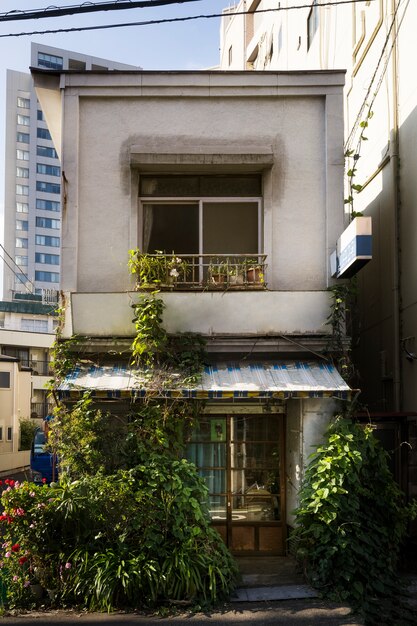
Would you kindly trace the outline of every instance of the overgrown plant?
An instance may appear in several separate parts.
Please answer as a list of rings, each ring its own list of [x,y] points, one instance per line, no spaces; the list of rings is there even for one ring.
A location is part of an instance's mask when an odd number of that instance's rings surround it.
[[[346,381],[350,381],[356,372],[351,358],[351,354],[352,308],[357,291],[357,284],[355,279],[342,283],[337,283],[328,289],[331,295],[330,312],[325,323],[331,328],[331,334],[328,341],[327,350],[341,374]]]
[[[373,434],[371,426],[362,426],[338,415],[329,428],[324,442],[311,457],[300,494],[300,504],[296,512],[296,529],[293,534],[296,557],[303,566],[308,581],[326,597],[349,603],[355,611],[361,613],[369,626],[411,624],[409,612],[403,600],[403,591],[397,570],[400,547],[405,536],[408,520],[417,514],[417,504],[405,506],[403,497],[388,467],[387,454]]]
[[[360,122],[359,127],[361,129],[356,149],[347,149],[345,152],[345,159],[353,159],[353,164],[349,167],[347,171],[348,195],[344,202],[349,205],[350,217],[352,221],[355,217],[362,216],[362,213],[354,211],[354,193],[359,193],[363,190],[363,185],[354,182],[357,171],[357,163],[360,158],[360,151],[362,142],[368,140],[365,134],[369,125],[369,121],[373,116],[373,111],[369,108],[365,118]]]
[[[19,423],[20,431],[19,450],[30,450],[33,438],[36,431],[38,427],[34,421],[30,419],[21,419]]]

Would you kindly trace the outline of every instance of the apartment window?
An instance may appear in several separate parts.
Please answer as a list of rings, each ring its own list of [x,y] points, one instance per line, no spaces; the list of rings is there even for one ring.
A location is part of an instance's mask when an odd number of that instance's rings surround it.
[[[45,128],[39,128],[38,126],[37,131],[37,137],[41,139],[51,140],[51,136],[49,130]]]
[[[42,228],[60,229],[60,220],[42,217],[36,217],[36,226]]]
[[[3,426],[0,426],[0,441],[3,441]]]
[[[29,194],[29,186],[26,185],[16,184],[16,193],[17,195],[21,195],[28,196]]]
[[[60,210],[60,202],[48,200],[36,199],[36,208],[38,209],[52,211],[59,212]]]
[[[59,273],[44,271],[35,271],[35,280],[45,282],[59,283]]]
[[[19,114],[17,116],[17,123],[21,125],[28,126],[30,125],[30,118],[31,117]]]
[[[40,245],[55,247],[59,247],[60,245],[60,238],[58,237],[47,236],[41,235],[36,235],[35,238],[35,244]]]
[[[63,58],[59,56],[38,52],[38,66],[50,69],[63,69]]]
[[[28,266],[28,258],[27,256],[17,255],[15,257],[15,261],[16,265],[21,266]]]
[[[21,318],[21,331],[38,332],[48,332],[48,320],[31,319],[27,318]]]
[[[0,388],[10,388],[10,372],[0,372]]]
[[[16,230],[28,231],[28,221],[24,220],[16,220]]]
[[[60,176],[61,172],[61,168],[58,166],[39,163],[37,163],[37,173],[49,175],[54,176]]]
[[[16,157],[18,160],[29,161],[29,151],[20,149],[17,149],[16,153]]]
[[[19,288],[27,282],[27,280],[28,280],[26,275],[22,273],[16,273],[15,276],[15,284],[17,288]]]
[[[55,265],[59,265],[60,263],[60,259],[59,255],[52,254],[40,253],[36,252],[35,255],[35,262],[37,263]]]
[[[40,121],[44,121],[44,118],[42,110],[39,110],[38,108],[37,113],[37,120]]]
[[[316,32],[318,28],[319,22],[319,8],[317,2],[317,0],[313,0],[313,3],[310,10],[307,21],[307,51],[312,44],[313,39]]]
[[[30,99],[21,97],[17,97],[17,106],[21,108],[29,109],[30,107]]]
[[[30,169],[18,166],[17,165],[16,172],[16,176],[22,178],[29,178],[29,170]]]
[[[28,239],[26,238],[17,237],[15,243],[15,247],[18,248],[22,248],[27,249],[28,247]]]
[[[37,155],[39,156],[51,158],[58,158],[58,155],[55,149],[51,147],[37,145]]]
[[[60,184],[56,183],[52,183],[44,181],[36,181],[36,190],[42,192],[52,193],[56,194],[60,194]]]
[[[10,427],[7,427],[7,441],[10,442],[12,441],[12,436],[13,434],[12,427],[8,426]]]
[[[16,202],[16,211],[20,213],[28,213],[29,207],[28,203],[20,202]]]
[[[23,143],[27,143],[27,145],[30,141],[30,137],[28,133],[18,132],[17,133],[17,142]]]
[[[169,254],[173,251],[179,254],[257,254],[260,248],[261,190],[261,177],[256,175],[238,176],[200,176],[190,175],[166,176],[143,176],[140,180],[140,189],[143,220],[143,250],[151,253],[159,251]]]

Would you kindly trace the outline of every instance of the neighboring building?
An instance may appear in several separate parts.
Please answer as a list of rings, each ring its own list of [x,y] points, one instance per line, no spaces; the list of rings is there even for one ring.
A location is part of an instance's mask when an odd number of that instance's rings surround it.
[[[344,94],[345,114],[345,151],[352,151],[352,158],[347,159],[346,171],[355,166],[354,184],[363,185],[360,193],[353,192],[353,209],[373,218],[373,260],[358,275],[359,289],[354,354],[360,375],[361,399],[367,411],[365,419],[372,418],[385,445],[392,455],[392,466],[399,482],[409,495],[417,498],[417,247],[417,224],[416,220],[417,180],[415,141],[417,130],[417,83],[415,75],[417,6],[415,2],[388,0],[321,7],[314,1],[308,9],[285,10],[286,6],[298,4],[292,0],[284,0],[277,11],[244,16],[233,15],[234,11],[273,7],[272,0],[241,2],[235,7],[225,11],[222,28],[221,69],[295,69],[299,67],[321,69],[347,68]],[[346,184],[345,198],[350,193]]]
[[[47,117],[54,119],[53,138],[66,174],[66,206],[63,231],[62,291],[65,314],[64,338],[77,334],[77,348],[91,364],[80,367],[60,390],[68,403],[90,388],[98,405],[125,412],[146,393],[146,383],[129,366],[129,347],[135,334],[131,305],[139,297],[127,268],[128,250],[137,247],[144,252],[165,251],[167,262],[187,266],[160,295],[165,302],[164,325],[169,333],[196,332],[207,338],[211,366],[206,368],[201,385],[194,389],[165,389],[163,394],[207,399],[189,453],[208,480],[213,523],[236,554],[285,554],[287,525],[291,525],[306,461],[338,406],[351,392],[325,354],[328,347],[330,330],[326,323],[330,308],[330,251],[344,227],[343,190],[343,163],[342,72],[269,73],[167,72],[134,72],[102,75],[94,72],[33,72],[37,92]],[[243,271],[255,262],[262,269],[263,279]],[[219,265],[229,266],[226,282],[218,286]]]
[[[6,115],[4,245],[7,255],[4,264],[3,290],[5,299],[12,299],[14,293],[40,293],[44,290],[59,290],[60,274],[61,208],[61,191],[63,176],[60,163],[41,109],[36,99],[30,74],[8,69],[6,91]],[[86,55],[32,43],[31,52],[31,65],[52,70],[61,69],[125,70],[138,68]]]
[[[29,462],[29,452],[19,452],[19,420],[29,419],[39,426],[43,426],[45,418],[51,413],[52,403],[48,398],[47,383],[52,377],[50,349],[54,340],[57,317],[53,305],[42,304],[40,296],[17,294],[14,301],[0,301],[0,471],[3,472],[27,466]]]

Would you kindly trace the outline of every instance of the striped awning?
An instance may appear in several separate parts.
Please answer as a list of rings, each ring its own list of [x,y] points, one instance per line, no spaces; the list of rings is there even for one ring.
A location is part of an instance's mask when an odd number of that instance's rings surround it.
[[[160,397],[210,399],[235,398],[310,398],[333,397],[349,400],[351,390],[333,365],[324,362],[312,361],[246,362],[243,363],[220,363],[206,366],[197,385],[186,383],[182,373],[164,369],[149,371],[123,365],[88,366],[82,365],[74,369],[59,386],[59,394],[61,398],[78,398],[86,391],[90,391],[93,398],[138,398],[147,396]]]

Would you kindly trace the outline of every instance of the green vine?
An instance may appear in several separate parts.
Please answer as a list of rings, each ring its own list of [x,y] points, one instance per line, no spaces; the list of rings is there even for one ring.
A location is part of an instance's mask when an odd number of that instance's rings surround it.
[[[348,190],[348,196],[345,200],[344,203],[349,205],[351,221],[355,218],[364,215],[360,212],[356,212],[354,209],[354,193],[359,193],[363,190],[363,185],[355,183],[354,180],[357,170],[356,164],[360,158],[360,150],[362,142],[368,140],[365,133],[369,125],[369,121],[373,116],[373,111],[369,109],[365,119],[360,122],[359,126],[361,130],[356,150],[350,149],[346,150],[344,157],[347,159],[353,158],[353,165],[347,170]]]
[[[353,377],[355,370],[351,356],[351,339],[349,335],[352,331],[352,315],[353,303],[357,293],[357,283],[355,279],[351,279],[350,281],[334,285],[328,289],[331,295],[330,312],[325,323],[331,328],[331,334],[327,346],[327,350],[335,362],[338,369],[347,382]]]
[[[348,603],[365,617],[365,623],[370,626],[377,625],[396,626],[415,623],[404,601],[403,587],[397,571],[400,548],[406,532],[407,524],[417,513],[417,503],[406,506],[402,494],[389,469],[387,461],[388,455],[374,436],[370,425],[364,427],[338,415],[328,430],[325,441],[311,457],[300,494],[300,505],[296,512],[297,527],[292,535],[292,543],[297,558],[303,566],[306,577],[327,598]]]

